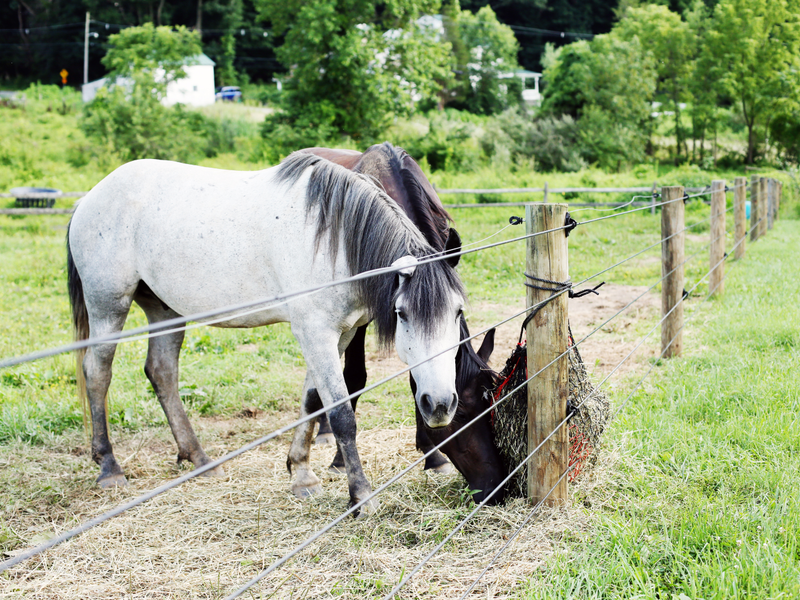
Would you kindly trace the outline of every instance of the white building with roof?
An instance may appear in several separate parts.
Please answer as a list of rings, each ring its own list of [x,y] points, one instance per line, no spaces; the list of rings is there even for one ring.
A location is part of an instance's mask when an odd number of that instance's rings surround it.
[[[184,68],[187,77],[168,83],[166,94],[162,102],[165,106],[170,106],[178,103],[193,106],[204,106],[214,104],[215,100],[214,71],[215,62],[204,54],[187,59]],[[117,85],[129,88],[133,85],[130,80],[120,78],[114,82],[110,82],[109,78],[102,78],[82,85],[82,101],[91,102],[95,97],[99,89]],[[163,70],[160,74],[157,70],[156,77],[163,76]]]

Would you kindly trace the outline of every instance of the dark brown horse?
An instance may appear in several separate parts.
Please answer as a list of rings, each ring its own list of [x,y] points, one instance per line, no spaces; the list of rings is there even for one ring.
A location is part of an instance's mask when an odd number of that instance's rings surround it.
[[[317,155],[372,178],[393,198],[422,233],[436,251],[457,251],[462,246],[458,234],[450,225],[452,221],[433,188],[418,165],[405,151],[386,142],[369,148],[366,152],[320,148],[309,148],[300,152]],[[425,454],[488,407],[483,391],[493,388],[496,375],[487,364],[494,342],[494,330],[490,330],[477,353],[468,342],[462,344],[456,357],[456,388],[459,398],[458,408],[452,424],[444,428],[432,429],[426,427],[416,407],[416,447]],[[505,468],[493,443],[489,417],[486,416],[441,448],[466,479],[478,503],[505,477]],[[367,378],[364,347],[366,327],[361,327],[345,352],[344,378],[350,394],[365,387]],[[441,452],[436,450],[426,458],[424,467],[444,474],[453,469]],[[323,415],[319,420],[317,443],[333,443],[333,435],[327,416]],[[344,463],[339,450],[329,468],[335,472],[343,472]],[[470,336],[465,319],[461,316],[461,340]],[[490,502],[502,501],[501,491]],[[351,401],[355,411],[358,396]],[[414,391],[416,386],[412,376],[411,386]]]

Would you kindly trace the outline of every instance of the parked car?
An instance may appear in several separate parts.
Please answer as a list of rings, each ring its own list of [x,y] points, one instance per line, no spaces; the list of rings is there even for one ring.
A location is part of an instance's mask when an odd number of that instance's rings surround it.
[[[215,101],[232,101],[236,102],[241,101],[242,93],[239,87],[233,86],[226,86],[217,88],[215,96]]]

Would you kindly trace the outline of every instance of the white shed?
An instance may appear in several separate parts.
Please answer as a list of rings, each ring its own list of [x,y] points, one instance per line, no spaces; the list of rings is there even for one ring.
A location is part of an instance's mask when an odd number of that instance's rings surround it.
[[[168,83],[166,97],[161,102],[167,107],[178,103],[193,106],[203,106],[213,104],[215,100],[214,73],[215,62],[203,53],[187,60],[184,67],[187,77]],[[87,102],[92,101],[100,88],[107,87],[112,83],[106,77],[82,85],[82,101]],[[129,88],[132,84],[131,80],[119,79],[114,83]],[[160,75],[157,71],[156,76]]]
[[[503,73],[498,76],[501,79],[508,79],[516,77],[522,80],[522,98],[525,103],[533,105],[538,105],[541,101],[540,85],[538,85],[543,74],[522,69],[511,72]],[[530,86],[529,80],[533,80],[533,87]]]

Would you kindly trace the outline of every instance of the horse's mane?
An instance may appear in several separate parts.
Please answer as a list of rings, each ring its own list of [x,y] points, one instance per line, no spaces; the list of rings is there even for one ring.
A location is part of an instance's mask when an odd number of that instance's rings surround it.
[[[449,230],[449,226],[452,220],[417,164],[403,149],[394,146],[387,141],[382,144],[371,146],[364,154],[354,170],[362,173],[363,165],[368,164],[373,153],[378,153],[385,158],[392,175],[398,177],[407,194],[411,220],[416,225],[430,245],[437,251],[444,250]]]
[[[312,154],[294,153],[282,162],[276,174],[276,183],[294,186],[308,168],[312,168],[306,191],[306,204],[308,219],[316,219],[316,242],[318,247],[326,237],[331,260],[335,261],[339,250],[340,240],[344,240],[345,259],[350,274],[386,267],[402,256],[410,255],[421,259],[436,253],[398,205],[366,177]],[[444,259],[418,266],[404,290],[409,316],[424,334],[433,334],[442,317],[450,308],[447,304],[451,290],[464,297],[464,287],[453,269]],[[375,320],[379,343],[387,347],[393,342],[396,325],[394,298],[398,288],[398,274],[393,273],[354,282],[362,300],[368,307],[371,318]]]

